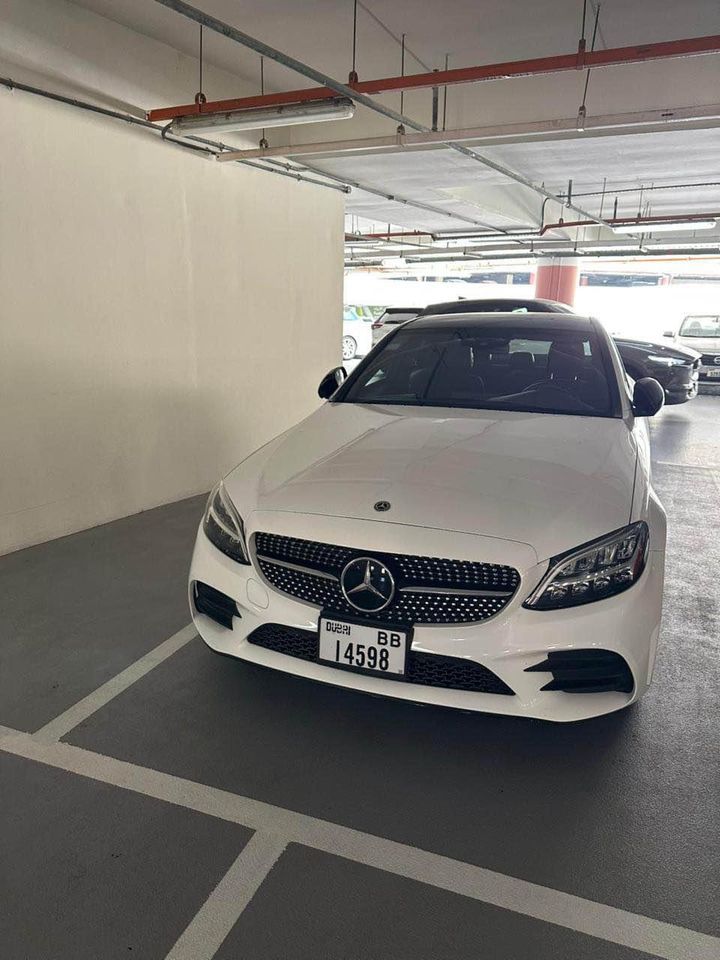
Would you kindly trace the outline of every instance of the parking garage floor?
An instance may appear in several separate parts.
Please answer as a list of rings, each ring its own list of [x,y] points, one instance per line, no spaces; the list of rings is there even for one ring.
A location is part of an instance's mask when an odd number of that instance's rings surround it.
[[[3,960],[91,960],[133,957],[154,960],[333,958],[545,960],[628,960],[650,956],[681,960],[720,959],[720,587],[720,396],[702,396],[687,405],[666,408],[653,424],[654,481],[669,513],[669,533],[665,616],[654,687],[640,704],[622,713],[569,726],[427,708],[341,691],[211,655],[188,625],[185,576],[203,498],[193,498],[0,558],[0,725],[0,955]]]

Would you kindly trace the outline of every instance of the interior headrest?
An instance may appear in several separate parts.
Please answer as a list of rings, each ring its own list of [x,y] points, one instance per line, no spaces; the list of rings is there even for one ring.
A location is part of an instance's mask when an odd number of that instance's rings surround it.
[[[581,341],[566,340],[553,342],[548,354],[548,374],[555,379],[565,379],[569,380],[576,379],[582,372],[585,366],[584,353],[584,347]]]

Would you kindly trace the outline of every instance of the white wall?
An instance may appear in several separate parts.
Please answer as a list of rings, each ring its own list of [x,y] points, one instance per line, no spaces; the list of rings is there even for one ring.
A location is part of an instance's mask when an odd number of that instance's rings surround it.
[[[0,89],[0,365],[0,554],[203,491],[253,449],[314,408],[318,378],[338,360],[342,306],[343,194],[232,165],[218,164],[162,143],[151,134],[20,93]]]

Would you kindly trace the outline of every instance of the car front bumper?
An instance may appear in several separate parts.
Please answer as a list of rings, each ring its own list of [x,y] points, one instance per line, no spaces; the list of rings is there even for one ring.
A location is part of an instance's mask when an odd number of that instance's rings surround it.
[[[662,370],[654,375],[661,382],[666,394],[666,398],[669,403],[681,403],[693,398],[697,395],[697,391],[699,375],[699,367],[687,365]]]
[[[699,369],[699,378],[702,382],[715,383],[720,384],[720,365],[711,366],[709,365],[701,365]]]
[[[664,570],[664,551],[651,547],[645,571],[633,587],[619,595],[574,608],[551,611],[527,610],[521,605],[546,571],[546,563],[518,566],[522,581],[513,599],[500,613],[481,623],[449,625],[415,625],[412,636],[411,651],[473,660],[490,670],[514,691],[514,696],[435,687],[347,671],[272,651],[247,641],[248,636],[264,624],[278,624],[306,631],[317,631],[320,608],[281,593],[266,583],[257,566],[238,564],[215,549],[200,528],[190,568],[190,603],[194,624],[207,645],[216,652],[317,681],[379,695],[441,706],[556,721],[575,721],[622,709],[642,696],[650,683],[660,627]],[[572,693],[540,689],[553,678],[549,672],[526,672],[528,668],[543,662],[549,652],[591,648],[612,651],[625,658],[635,682],[631,692]],[[197,580],[232,598],[238,608],[230,630],[194,609],[193,585]],[[427,552],[450,557],[448,533],[424,530]],[[322,528],[327,518],[292,515],[294,525],[314,531],[308,535],[323,539]],[[416,528],[403,528],[410,541],[419,534]],[[473,539],[470,535],[459,535],[469,550]],[[487,559],[487,546],[484,542],[476,555]],[[287,513],[272,532],[282,533]],[[355,542],[351,528],[341,542]],[[403,530],[392,533],[403,542]],[[276,525],[265,519],[263,529]],[[348,521],[353,529],[363,522]],[[432,543],[435,534],[442,543]]]

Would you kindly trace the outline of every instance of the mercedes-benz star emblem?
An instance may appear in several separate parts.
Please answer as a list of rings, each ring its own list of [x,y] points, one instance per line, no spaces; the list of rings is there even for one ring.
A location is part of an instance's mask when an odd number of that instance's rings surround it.
[[[391,509],[391,505],[389,501],[383,500],[379,500],[374,505],[374,509],[379,512],[386,512]]]
[[[343,594],[348,603],[357,610],[363,612],[377,612],[385,608],[392,601],[395,591],[395,582],[389,570],[379,561],[366,557],[360,557],[349,562],[342,571],[340,583]]]

